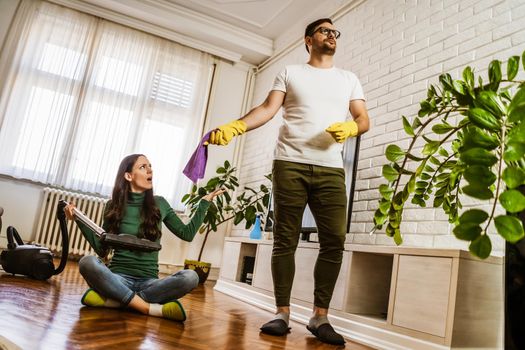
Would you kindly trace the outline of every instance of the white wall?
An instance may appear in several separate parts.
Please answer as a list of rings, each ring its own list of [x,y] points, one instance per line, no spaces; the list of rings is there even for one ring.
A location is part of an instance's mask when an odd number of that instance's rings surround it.
[[[439,74],[447,71],[456,79],[464,67],[469,65],[486,76],[486,68],[492,59],[506,60],[512,55],[521,55],[525,47],[525,2],[517,0],[368,0],[335,20],[335,26],[343,33],[338,42],[336,65],[356,73],[364,88],[371,119],[371,130],[362,137],[350,236],[348,242],[374,244],[394,244],[382,231],[369,236],[373,223],[373,216],[379,197],[378,186],[386,181],[381,177],[381,168],[387,161],[384,155],[385,147],[392,142],[406,147],[408,140],[402,129],[401,115],[411,117],[417,113],[420,101],[426,97],[426,90],[429,85],[437,83]],[[467,247],[451,234],[451,227],[441,209],[406,208],[402,229],[405,245],[429,247]],[[246,138],[241,172],[243,180],[249,183],[256,182],[271,168],[271,154],[276,138],[279,121],[278,117],[267,125],[249,134]],[[260,103],[267,94],[274,76],[285,64],[306,62],[307,58],[302,44],[258,74],[256,81],[254,103]],[[503,249],[502,240],[493,235],[493,248],[496,253]]]
[[[42,199],[42,189],[45,185],[28,182],[0,176],[0,204],[5,210],[3,217],[3,227],[0,233],[0,248],[6,247],[6,239],[5,232],[8,225],[16,227],[24,241],[34,240],[36,232],[37,221]],[[232,64],[218,59],[214,83],[214,87],[210,99],[205,129],[218,126],[226,122],[239,117],[243,111],[245,96],[249,74],[250,66],[243,64]],[[185,258],[196,259],[202,242],[202,235],[198,235],[192,243],[183,242],[164,228],[162,242],[163,247],[159,259],[161,264],[168,264],[181,265]],[[237,160],[234,155],[239,146],[235,140],[227,147],[210,147],[205,181],[215,173],[215,169],[227,159],[235,164]],[[212,263],[214,267],[219,267],[221,262],[223,241],[227,226],[223,225],[217,233],[212,233],[206,244],[203,259]],[[0,40],[3,40],[14,13],[18,0],[0,0]]]
[[[249,67],[241,64],[233,65],[223,62],[221,62],[217,68],[213,94],[210,101],[210,107],[208,111],[209,119],[204,129],[209,130],[236,119],[244,112],[243,107],[245,96],[246,85],[249,77],[248,71]],[[216,146],[209,146],[208,161],[206,169],[206,175],[202,182],[206,183],[208,179],[216,175],[215,171],[227,159],[235,166],[238,160],[235,158],[236,148],[240,147],[241,138],[236,138],[228,145],[224,147]],[[224,242],[224,237],[230,227],[226,223],[218,227],[218,231],[210,234],[204,250],[202,260],[212,263],[215,267],[220,266],[222,258],[222,250]],[[198,235],[191,244],[186,255],[189,258],[197,259],[202,240],[204,235]]]

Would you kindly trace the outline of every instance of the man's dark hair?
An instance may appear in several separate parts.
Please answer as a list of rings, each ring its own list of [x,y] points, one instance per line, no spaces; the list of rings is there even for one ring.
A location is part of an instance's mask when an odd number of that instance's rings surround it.
[[[332,20],[329,18],[321,18],[307,25],[306,30],[305,28],[305,33],[304,37],[312,36],[313,35],[315,30],[320,24],[324,23],[328,23],[333,24]],[[305,44],[306,49],[309,54],[309,49],[307,45]]]

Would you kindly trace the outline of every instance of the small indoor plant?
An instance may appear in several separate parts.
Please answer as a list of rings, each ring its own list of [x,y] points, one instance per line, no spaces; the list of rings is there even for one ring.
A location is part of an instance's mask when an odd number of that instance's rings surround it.
[[[225,191],[223,195],[215,197],[210,206],[207,212],[202,225],[199,230],[200,233],[205,235],[199,253],[197,261],[193,260],[185,260],[185,268],[194,269],[199,275],[200,283],[205,282],[212,264],[200,261],[201,260],[208,237],[211,232],[216,232],[219,226],[231,220],[236,225],[245,220],[245,228],[249,229],[256,221],[257,216],[267,212],[270,201],[270,190],[265,184],[261,184],[257,190],[249,187],[245,187],[243,192],[237,195],[234,201],[229,193],[236,193],[239,186],[238,179],[234,176],[236,168],[231,166],[230,162],[226,160],[223,166],[218,167],[216,171],[217,175],[208,180],[206,185],[198,187],[194,185],[190,193],[184,195],[182,202],[189,206],[190,212],[189,217],[193,216],[197,208],[201,198],[219,188],[224,188],[229,191]],[[271,181],[271,174],[264,177]]]
[[[429,86],[426,99],[421,102],[418,114],[411,122],[403,116],[404,132],[411,137],[408,149],[404,150],[396,145],[389,145],[386,149],[386,157],[391,163],[383,166],[383,176],[389,182],[378,187],[382,197],[374,217],[375,228],[380,229],[385,226],[386,234],[393,237],[397,245],[402,243],[400,227],[404,206],[409,197],[414,204],[424,207],[430,200],[433,207],[441,207],[455,226],[453,233],[459,239],[470,242],[469,249],[472,254],[484,259],[490,255],[492,246],[488,233],[493,221],[496,231],[507,241],[514,244],[525,236],[523,225],[518,213],[525,211],[525,198],[523,191],[525,180],[525,81],[516,79],[520,69],[520,56],[513,56],[508,59],[504,76],[499,59],[492,61],[488,68],[489,81],[485,82],[468,66],[463,70],[462,79],[455,80],[448,74],[441,74],[438,85]],[[481,200],[490,200],[490,210],[469,209],[460,214],[462,194]],[[498,203],[504,208],[506,213],[496,214]],[[418,153],[415,147],[422,138],[424,144]],[[522,56],[522,66],[525,71],[525,51]]]

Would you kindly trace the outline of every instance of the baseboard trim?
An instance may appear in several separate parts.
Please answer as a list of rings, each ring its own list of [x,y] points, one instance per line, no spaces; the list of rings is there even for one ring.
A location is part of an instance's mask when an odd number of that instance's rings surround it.
[[[330,319],[334,329],[348,339],[377,349],[392,350],[405,350],[409,349],[428,350],[443,350],[450,349],[449,347],[417,339],[353,320],[335,315],[330,315]],[[242,301],[273,313],[275,309],[275,302],[274,298],[251,288],[243,287],[240,283],[219,279],[213,289]],[[291,319],[302,324],[307,324],[311,314],[311,308],[292,303],[291,306]]]

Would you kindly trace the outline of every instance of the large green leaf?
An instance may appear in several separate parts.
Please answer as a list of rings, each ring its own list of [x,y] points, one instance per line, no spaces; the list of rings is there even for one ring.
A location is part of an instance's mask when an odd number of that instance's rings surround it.
[[[395,162],[401,159],[405,156],[405,152],[398,146],[394,144],[391,144],[387,146],[385,154],[387,159],[392,162]]]
[[[411,136],[414,136],[415,134],[413,128],[410,124],[405,116],[402,117],[403,125],[403,126],[405,133]]]
[[[500,196],[499,199],[502,205],[508,212],[513,213],[517,213],[525,210],[525,197],[520,191],[513,189],[504,191]]]
[[[390,200],[394,191],[391,187],[386,184],[382,184],[379,186],[379,190],[381,195],[384,199]]]
[[[497,162],[498,158],[491,152],[485,149],[477,147],[479,148],[473,148],[466,151],[460,154],[460,159],[464,162],[469,165],[477,165],[492,166]]]
[[[248,206],[246,209],[245,214],[245,220],[250,221],[254,221],[256,217],[256,211],[257,213],[256,207],[252,206]]]
[[[440,148],[438,153],[442,156],[444,157],[448,157],[449,155],[449,154],[446,149],[442,148]]]
[[[515,123],[521,121],[525,121],[525,85],[521,85],[508,107],[508,117],[509,121]]]
[[[416,186],[415,175],[412,175],[407,183],[405,187],[408,193],[410,193],[410,194],[414,192]]]
[[[455,237],[461,240],[472,241],[476,239],[481,234],[482,230],[479,224],[473,223],[459,223],[453,230]]]
[[[465,224],[470,223],[479,225],[480,224],[487,220],[489,216],[485,211],[478,209],[471,209],[466,211],[460,216],[459,221],[460,223]]]
[[[483,130],[480,127],[472,126],[467,128],[464,135],[463,148],[465,150],[472,148],[479,147],[490,150],[494,149],[499,146],[499,142],[497,137],[490,132]]]
[[[489,256],[492,249],[490,238],[485,234],[480,236],[470,243],[469,247],[469,251],[474,255],[482,259],[486,259]]]
[[[391,182],[398,178],[399,173],[390,165],[384,165],[382,168],[382,174],[384,178]]]
[[[504,160],[507,161],[517,161],[521,159],[525,154],[525,143],[521,142],[508,142],[504,154]]]
[[[472,90],[474,87],[474,75],[471,67],[470,66],[466,66],[468,67],[465,67],[462,73],[462,76],[468,87],[469,86]]]
[[[401,234],[399,229],[395,229],[393,238],[396,245],[401,245],[403,241]]]
[[[418,116],[421,118],[425,117],[427,115],[432,111],[432,107],[430,103],[427,101],[425,100],[420,102],[420,109],[418,112]]]
[[[498,233],[506,240],[512,243],[515,243],[522,239],[525,235],[523,228],[522,222],[516,217],[508,215],[500,215],[494,219],[495,225]]]
[[[388,217],[388,216],[384,214],[383,214],[378,208],[374,214],[374,223],[377,228],[381,228],[381,227],[386,221]]]
[[[468,117],[471,122],[477,126],[485,129],[495,131],[499,131],[501,127],[497,118],[490,112],[482,108],[471,108],[468,112]]]
[[[422,151],[422,154],[425,155],[430,155],[436,152],[438,149],[440,145],[440,142],[438,141],[429,141],[424,147]]]
[[[509,80],[513,80],[518,72],[520,56],[513,56],[511,57],[510,57],[507,63],[507,79]]]
[[[234,224],[236,225],[240,223],[244,218],[243,212],[237,212],[235,215],[234,220]]]
[[[471,184],[476,184],[481,185],[487,187],[494,183],[497,177],[489,168],[484,166],[478,165],[468,166],[464,172],[464,176],[467,181]]]
[[[390,207],[390,201],[385,199],[383,199],[379,201],[379,209],[382,214],[387,214]]]
[[[521,122],[521,123],[515,126],[510,129],[508,135],[507,142],[525,142],[525,122]]]
[[[506,108],[499,97],[496,92],[492,91],[481,91],[477,97],[475,101],[476,106],[483,108],[489,111],[493,115],[497,117],[501,116],[506,113]]]
[[[483,200],[487,200],[493,198],[493,192],[489,189],[485,187],[471,184],[462,188],[463,192],[469,196],[479,199]]]
[[[466,85],[463,81],[459,80],[454,80],[453,83],[454,92],[457,94],[461,95],[465,95],[468,93],[468,89]]]
[[[501,63],[499,60],[493,60],[489,65],[489,76],[490,86],[491,90],[497,91],[502,78]]]
[[[393,199],[392,201],[392,205],[395,210],[401,210],[404,202],[403,193],[404,192],[399,192],[395,194]],[[391,220],[392,222],[392,217]]]
[[[454,129],[455,128],[451,125],[445,122],[441,123],[443,124],[437,124],[432,127],[432,131],[437,134],[445,134]]]
[[[439,76],[439,80],[445,91],[449,91],[453,89],[453,80],[450,74],[448,73],[444,73]]]
[[[512,189],[517,187],[523,184],[525,184],[525,172],[523,169],[513,166],[509,166],[503,171],[502,178],[508,188]]]

